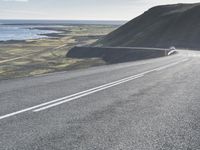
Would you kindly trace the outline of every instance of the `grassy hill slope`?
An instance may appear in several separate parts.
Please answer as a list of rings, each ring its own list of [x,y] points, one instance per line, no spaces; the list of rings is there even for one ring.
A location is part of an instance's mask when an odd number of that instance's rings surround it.
[[[195,4],[186,4],[166,5],[154,7],[147,11],[145,13],[129,22],[108,35],[104,38],[100,40],[92,45],[99,46],[112,46],[145,47],[160,47],[167,48],[171,46],[175,46],[181,48],[191,48],[196,49],[200,48],[200,2]]]

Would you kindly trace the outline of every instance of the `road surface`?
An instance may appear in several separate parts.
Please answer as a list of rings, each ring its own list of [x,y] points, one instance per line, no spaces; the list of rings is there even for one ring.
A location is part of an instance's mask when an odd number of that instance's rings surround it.
[[[147,150],[173,149],[194,150],[200,149],[200,63],[200,53],[192,51],[180,51],[179,54],[171,56],[141,61],[124,63],[98,67],[74,71],[69,71],[34,77],[0,81],[0,149],[3,150],[105,150]]]

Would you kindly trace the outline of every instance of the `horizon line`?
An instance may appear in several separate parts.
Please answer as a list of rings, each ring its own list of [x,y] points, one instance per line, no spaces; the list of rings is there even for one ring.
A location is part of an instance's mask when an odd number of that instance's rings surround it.
[[[96,19],[9,19],[11,18],[8,19],[0,18],[0,20],[20,20],[18,21],[23,20],[27,20],[40,21],[44,21],[42,20],[47,21],[125,21],[123,22],[128,21],[130,20],[115,20],[109,19],[111,20],[105,19],[98,19],[100,20]]]

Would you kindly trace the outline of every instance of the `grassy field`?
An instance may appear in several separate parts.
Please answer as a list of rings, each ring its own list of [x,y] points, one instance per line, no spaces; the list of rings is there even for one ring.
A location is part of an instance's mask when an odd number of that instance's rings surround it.
[[[117,26],[105,25],[73,25],[69,26],[55,26],[47,27],[61,32],[57,34],[49,34],[48,38],[32,40],[22,41],[18,41],[0,42],[0,80],[20,77],[31,76],[39,75],[57,71],[61,71],[66,70],[82,68],[104,64],[105,62],[99,59],[70,59],[65,57],[68,50],[75,46],[87,45],[93,43],[93,42],[117,28]]]

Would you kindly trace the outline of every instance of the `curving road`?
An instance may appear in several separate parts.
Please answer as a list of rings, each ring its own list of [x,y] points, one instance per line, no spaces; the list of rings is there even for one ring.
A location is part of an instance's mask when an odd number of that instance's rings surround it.
[[[172,149],[195,150],[200,149],[200,67],[200,52],[190,51],[179,51],[179,53],[171,56],[141,61],[104,66],[74,71],[69,71],[34,77],[0,81],[0,149],[5,150],[88,150],[134,150],[149,150]]]

